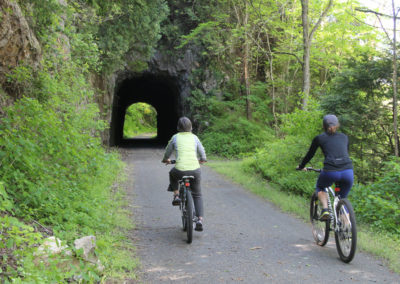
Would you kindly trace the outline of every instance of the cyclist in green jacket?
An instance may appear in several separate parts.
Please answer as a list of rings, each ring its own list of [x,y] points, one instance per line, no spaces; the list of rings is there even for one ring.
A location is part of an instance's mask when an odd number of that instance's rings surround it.
[[[195,178],[192,184],[192,193],[196,214],[198,218],[196,225],[195,230],[199,231],[203,231],[203,205],[200,182],[201,182],[201,175],[200,164],[206,162],[206,156],[204,148],[198,137],[192,133],[192,124],[189,118],[185,117],[181,117],[178,121],[177,129],[178,133],[172,136],[166,148],[162,163],[171,164],[170,156],[175,152],[176,164],[174,168],[169,172],[170,188],[174,193],[172,204],[176,206],[180,204],[180,201],[178,189],[178,181],[184,176],[194,176]]]

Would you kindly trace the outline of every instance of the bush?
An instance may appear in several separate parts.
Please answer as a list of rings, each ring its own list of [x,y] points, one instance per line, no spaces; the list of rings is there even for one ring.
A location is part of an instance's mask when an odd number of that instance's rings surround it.
[[[99,139],[91,136],[90,129],[86,129],[84,119],[93,119],[96,114],[89,106],[81,115],[76,112],[74,116],[67,112],[55,112],[49,105],[41,104],[35,99],[23,98],[6,111],[7,117],[3,119],[0,129],[0,153],[2,164],[0,171],[0,177],[4,184],[7,193],[15,203],[14,210],[17,216],[29,217],[54,227],[56,231],[72,230],[79,231],[85,229],[90,231],[104,223],[102,211],[98,206],[106,206],[102,209],[107,208],[107,204],[103,204],[114,179],[113,175],[122,169],[116,154],[106,153],[100,144]],[[80,119],[76,120],[77,115]]]
[[[89,102],[92,96],[83,79],[75,74],[73,83],[65,85],[63,81],[51,80],[42,80],[43,89],[51,89],[53,95],[41,102],[33,98],[23,98],[4,110],[5,116],[0,123],[0,233],[0,252],[6,251],[0,271],[0,278],[18,283],[21,279],[35,283],[59,282],[68,278],[69,274],[59,269],[57,264],[64,259],[53,258],[51,266],[43,267],[35,265],[33,255],[36,245],[40,242],[32,227],[24,225],[25,221],[30,223],[34,220],[53,229],[55,235],[69,243],[80,236],[94,234],[100,241],[107,235],[102,251],[101,246],[97,252],[101,259],[103,253],[115,242],[119,245],[113,248],[113,254],[123,247],[121,233],[110,235],[121,222],[117,204],[121,204],[121,197],[111,190],[121,176],[124,166],[117,153],[106,151],[101,144],[99,133],[104,127],[104,122],[98,119],[98,106]],[[80,274],[91,281],[99,278],[90,266],[83,265],[74,269],[76,274]],[[50,78],[50,74],[43,74],[42,78]],[[69,80],[66,72],[62,78]]]
[[[316,174],[310,173],[297,172],[295,170],[308,150],[311,141],[321,130],[321,122],[322,114],[316,110],[314,111],[297,111],[293,113],[282,116],[282,124],[281,128],[283,132],[284,138],[280,139],[278,138],[266,144],[251,157],[246,160],[244,164],[246,169],[260,173],[266,179],[280,185],[283,190],[297,194],[309,196],[313,191],[315,187]],[[318,151],[311,163],[317,167],[321,167],[322,155]]]
[[[239,157],[251,153],[272,139],[273,133],[271,129],[249,121],[247,119],[231,115],[216,119],[214,124],[201,134],[201,138],[207,153],[211,153],[226,157]]]
[[[352,201],[357,215],[363,222],[371,225],[379,230],[386,232],[390,232],[394,234],[400,234],[400,199],[399,195],[400,189],[400,159],[397,158],[385,163],[383,175],[378,181],[367,186],[358,186],[354,187],[352,195],[356,197]]]

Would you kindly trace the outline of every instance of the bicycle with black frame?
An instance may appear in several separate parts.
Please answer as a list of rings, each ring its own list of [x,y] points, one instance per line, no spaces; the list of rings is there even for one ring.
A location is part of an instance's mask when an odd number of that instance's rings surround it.
[[[181,215],[183,231],[185,231],[187,236],[187,243],[192,243],[194,226],[197,221],[197,216],[196,218],[194,203],[191,191],[191,185],[195,177],[193,176],[184,176],[178,181],[179,185],[179,197],[181,201],[179,205],[179,208],[181,212]],[[177,160],[171,160],[170,164],[175,164]]]
[[[324,189],[328,196],[328,209],[331,217],[326,220],[319,219],[322,209],[319,205],[318,195],[315,191],[311,197],[310,208],[310,218],[312,226],[312,231],[314,239],[319,246],[323,246],[328,242],[330,231],[334,231],[335,237],[336,247],[341,260],[346,263],[349,263],[354,258],[356,249],[357,239],[357,234],[355,216],[353,208],[350,202],[347,198],[340,198],[340,187],[335,187],[335,189],[328,187]],[[309,166],[306,171],[312,171],[320,173],[322,169],[315,169]]]

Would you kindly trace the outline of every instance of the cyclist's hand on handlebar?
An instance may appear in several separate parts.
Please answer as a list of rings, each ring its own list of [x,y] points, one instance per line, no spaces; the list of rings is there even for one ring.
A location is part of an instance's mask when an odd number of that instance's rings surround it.
[[[199,163],[202,164],[206,163],[208,161],[204,160],[199,160]]]
[[[169,159],[165,160],[164,160],[161,162],[167,164],[165,165],[171,164],[171,160]]]
[[[308,171],[308,169],[304,167],[305,168],[300,168],[300,166],[296,167],[296,170],[301,171],[299,170],[304,171]]]

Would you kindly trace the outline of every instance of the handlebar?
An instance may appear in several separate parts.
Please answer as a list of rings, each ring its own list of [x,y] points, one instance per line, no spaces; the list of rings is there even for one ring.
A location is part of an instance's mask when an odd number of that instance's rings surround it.
[[[167,164],[165,165],[172,164],[176,164],[176,160],[171,160],[169,161],[171,162],[167,163],[165,161],[161,161]],[[208,162],[206,160],[204,161],[200,161],[200,163],[203,163]]]
[[[318,173],[322,172],[322,169],[317,169],[310,167],[306,167],[306,169],[305,167],[306,171],[309,171],[320,172]],[[296,170],[301,171],[299,170],[304,170],[302,169],[296,168]]]

